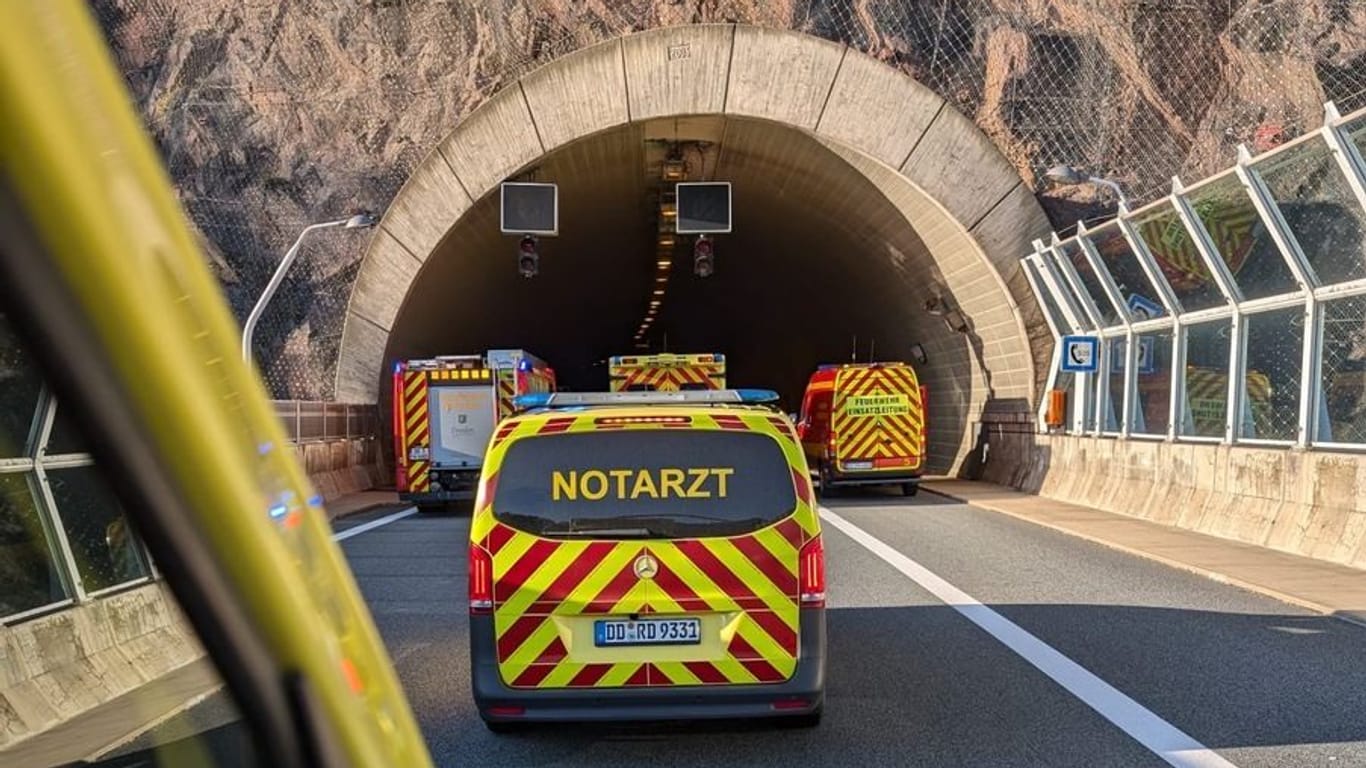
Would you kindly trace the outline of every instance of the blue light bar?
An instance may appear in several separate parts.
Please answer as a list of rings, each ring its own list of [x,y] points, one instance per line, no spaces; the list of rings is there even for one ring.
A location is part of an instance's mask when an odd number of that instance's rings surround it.
[[[759,389],[730,389],[726,390],[699,390],[664,392],[642,391],[623,392],[565,393],[543,393],[520,395],[513,399],[514,407],[520,410],[543,408],[566,408],[595,406],[722,404],[763,404],[777,402],[779,397],[775,391]]]
[[[740,389],[735,391],[740,395],[741,402],[749,404],[759,404],[777,402],[780,396],[774,391],[758,389]]]
[[[518,410],[524,410],[547,407],[550,403],[552,393],[534,393],[515,396],[512,401],[514,407]]]

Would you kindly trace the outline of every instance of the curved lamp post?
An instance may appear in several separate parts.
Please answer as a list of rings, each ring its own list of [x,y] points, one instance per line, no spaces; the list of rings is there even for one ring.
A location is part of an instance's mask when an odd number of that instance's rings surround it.
[[[257,323],[265,308],[273,297],[288,270],[296,258],[301,244],[307,235],[314,230],[338,226],[348,229],[366,229],[374,227],[380,219],[373,214],[364,211],[349,218],[314,224],[305,228],[280,262],[266,287],[248,316],[244,324],[242,342],[242,359],[250,362],[252,341]]]

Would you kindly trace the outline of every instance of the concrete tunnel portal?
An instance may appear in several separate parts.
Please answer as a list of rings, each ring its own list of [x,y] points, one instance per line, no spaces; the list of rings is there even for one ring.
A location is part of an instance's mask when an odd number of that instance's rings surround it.
[[[787,410],[796,410],[806,379],[818,364],[872,358],[912,361],[931,390],[931,472],[953,471],[972,447],[976,416],[989,401],[1028,411],[1035,399],[1035,358],[1030,339],[1047,335],[1022,276],[1006,270],[1048,226],[1029,191],[974,125],[910,79],[858,53],[800,34],[727,25],[643,33],[590,48],[541,68],[476,110],[416,171],[391,205],[365,257],[349,309],[338,377],[339,399],[387,402],[386,376],[394,360],[511,347],[529,349],[555,366],[563,386],[581,391],[606,388],[606,357],[639,351],[633,338],[652,298],[663,301],[647,339],[650,351],[724,352],[731,385],[775,388]],[[661,195],[673,186],[663,179],[663,162],[672,155],[686,161],[688,180],[730,181],[733,188],[734,232],[716,237],[716,274],[704,279],[692,274],[692,238],[675,235],[667,282],[659,282]],[[517,274],[515,237],[499,233],[498,184],[507,180],[554,181],[560,187],[559,236],[540,240],[540,272],[530,280]],[[721,103],[701,104],[705,82],[671,79],[669,49],[690,47],[689,58],[728,60],[715,68]],[[798,57],[796,94],[758,87],[763,74],[745,76],[745,67],[794,69],[763,55],[766,49]],[[650,104],[657,91],[633,92],[630,84],[651,81],[684,104]],[[613,71],[623,86],[613,104]]]

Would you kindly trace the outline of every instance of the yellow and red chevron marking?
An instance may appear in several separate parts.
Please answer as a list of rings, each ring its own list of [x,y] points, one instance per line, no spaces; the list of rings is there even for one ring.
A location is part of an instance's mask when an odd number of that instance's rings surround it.
[[[724,371],[720,366],[705,364],[680,366],[652,367],[618,366],[611,373],[613,391],[621,391],[636,387],[646,387],[655,391],[678,391],[686,387],[695,388],[719,389],[724,388]]]
[[[850,367],[839,371],[832,417],[832,429],[837,438],[836,455],[838,461],[892,459],[906,459],[911,461],[889,469],[915,468],[921,464],[923,454],[922,433],[925,414],[915,373],[909,366],[881,366],[877,367]],[[845,407],[850,397],[900,394],[908,400],[909,407],[906,413],[875,416],[850,416]]]
[[[430,489],[429,462],[425,460],[409,460],[414,448],[430,448],[427,371],[405,371],[403,379],[403,402],[402,419],[404,458],[407,462],[408,492],[426,492]]]
[[[1175,213],[1166,213],[1140,225],[1139,233],[1167,277],[1178,290],[1186,291],[1212,280],[1209,270],[1202,258],[1197,245]],[[1241,270],[1254,242],[1252,234],[1259,221],[1255,208],[1245,202],[1227,203],[1212,200],[1195,203],[1196,212],[1208,234],[1217,254],[1235,275]]]
[[[1204,399],[1225,401],[1227,397],[1229,381],[1227,372],[1191,366],[1186,369],[1186,395],[1190,400]],[[1267,375],[1257,371],[1248,371],[1246,379],[1246,392],[1249,399],[1255,402],[1264,402],[1270,400],[1271,390],[1270,380]]]
[[[494,420],[500,421],[515,413],[513,400],[518,395],[517,372],[513,369],[500,369],[497,373],[498,396],[497,397],[498,409]]]
[[[1237,274],[1244,264],[1254,242],[1252,234],[1260,220],[1254,207],[1245,199],[1231,205],[1217,206],[1197,206],[1197,211],[1218,253],[1233,274]]]
[[[500,673],[508,686],[529,688],[663,686],[774,683],[788,679],[795,669],[799,650],[798,560],[801,547],[819,532],[805,460],[785,421],[759,411],[748,413],[688,413],[695,429],[744,429],[785,437],[779,441],[790,464],[797,503],[792,515],[764,529],[740,536],[669,541],[591,541],[547,539],[517,530],[495,520],[491,504],[497,487],[497,473],[511,439],[491,445],[471,530],[471,541],[493,557],[494,628]],[[607,662],[583,659],[573,646],[575,634],[565,622],[578,621],[579,643],[597,616],[634,614],[717,617],[725,622],[725,642],[719,653],[699,644],[693,657]],[[540,414],[514,418],[505,425],[510,433],[530,436],[599,430],[599,413],[569,416]],[[659,569],[652,579],[639,579],[634,572],[635,559],[647,553],[656,559]],[[621,409],[625,416],[659,416],[660,410]],[[630,428],[666,428],[661,425],[640,424]]]

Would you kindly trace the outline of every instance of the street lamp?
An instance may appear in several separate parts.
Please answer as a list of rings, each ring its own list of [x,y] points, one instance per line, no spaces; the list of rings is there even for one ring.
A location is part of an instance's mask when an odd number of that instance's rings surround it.
[[[314,230],[338,226],[348,229],[366,229],[374,227],[380,220],[372,213],[362,212],[345,219],[314,224],[305,228],[280,262],[265,289],[245,321],[242,340],[242,356],[244,361],[250,361],[252,340],[257,323],[265,308],[273,297],[288,270],[297,256],[301,244],[307,235]]]
[[[1086,183],[1093,183],[1109,188],[1117,197],[1121,205],[1128,207],[1127,199],[1118,183],[1106,178],[1089,175],[1070,165],[1057,165],[1045,171],[1045,177],[1056,184],[1071,186]]]

